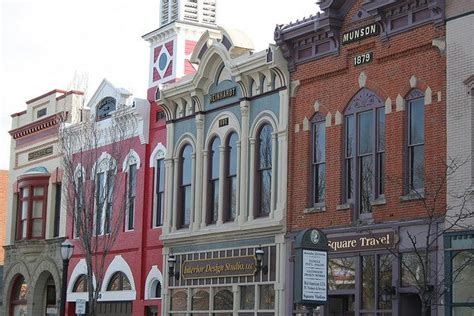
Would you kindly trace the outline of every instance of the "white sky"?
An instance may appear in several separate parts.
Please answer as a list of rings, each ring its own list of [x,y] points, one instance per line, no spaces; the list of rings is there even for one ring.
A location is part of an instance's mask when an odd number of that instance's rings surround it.
[[[106,78],[118,87],[126,88],[138,97],[145,97],[148,83],[149,48],[147,42],[141,39],[142,35],[158,28],[158,16],[159,0],[1,0],[0,11],[0,48],[1,52],[0,75],[0,169],[9,169],[9,151],[11,120],[10,114],[26,109],[26,101],[52,90],[69,88],[75,73],[87,74],[89,81],[89,96],[93,93],[102,79]],[[218,0],[218,23],[223,26],[239,29],[250,35],[257,50],[265,49],[273,39],[273,32],[276,24],[284,23],[317,13],[316,0]]]

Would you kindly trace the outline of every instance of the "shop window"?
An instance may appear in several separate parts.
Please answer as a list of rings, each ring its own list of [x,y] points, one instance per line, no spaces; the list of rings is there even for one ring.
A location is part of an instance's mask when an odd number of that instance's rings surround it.
[[[156,200],[155,213],[153,219],[153,227],[158,227],[162,226],[163,222],[164,206],[165,208],[164,201],[165,174],[164,159],[158,159],[157,162],[156,172],[155,179],[155,194]]]
[[[234,132],[229,135],[227,139],[226,150],[226,170],[225,185],[224,212],[225,212],[224,216],[226,221],[232,221],[236,218],[237,210],[237,189],[238,185],[237,180],[237,163],[238,159],[237,152],[237,144],[238,138],[237,134]]]
[[[428,267],[424,259],[425,255],[424,252],[415,253],[414,252],[410,253],[403,253],[401,257],[401,287],[417,287],[424,278],[424,274],[429,272],[425,269]],[[429,277],[429,275],[426,276]]]
[[[80,293],[87,292],[88,290],[87,276],[85,274],[81,274],[77,279],[74,284],[72,292],[76,292]]]
[[[48,181],[47,177],[42,179],[28,180],[20,183],[20,188],[18,208],[18,216],[17,239],[43,239],[45,236],[45,224],[46,220],[47,198]]]
[[[259,309],[264,310],[270,310],[274,309],[275,301],[275,295],[274,286],[273,284],[270,284],[266,285],[259,285]]]
[[[187,294],[187,290],[170,290],[171,304],[170,303],[171,309],[171,311],[186,311],[187,309],[187,299],[188,295]]]
[[[227,287],[223,288],[215,288],[214,291],[214,310],[225,311],[232,311],[233,309],[233,293],[231,288]]]
[[[314,205],[320,205],[324,204],[325,198],[326,183],[325,152],[326,139],[325,134],[326,127],[324,117],[318,113],[313,120],[313,143],[312,164],[313,202]]]
[[[253,310],[255,306],[255,288],[254,284],[249,286],[241,286],[240,289],[240,309],[245,310]]]
[[[474,253],[467,251],[462,251],[454,256],[452,260],[452,302],[454,303],[467,304],[465,303],[474,304],[474,298],[472,289],[474,289]],[[460,311],[467,308],[466,307],[462,307],[464,308],[459,308],[459,315],[466,315],[460,312]],[[469,310],[474,311],[474,307],[472,305]],[[458,315],[458,313],[454,313],[454,315]]]
[[[422,193],[424,189],[424,95],[418,90],[413,90],[409,95],[407,99],[408,103],[408,134],[408,154],[407,152],[408,160],[408,188],[409,192],[415,192]]]
[[[271,192],[272,170],[272,154],[273,150],[272,145],[272,138],[273,128],[268,124],[264,124],[259,130],[257,135],[256,162],[256,185],[255,196],[257,216],[269,216],[271,209]]]
[[[107,287],[107,291],[127,291],[132,290],[130,282],[126,275],[122,272],[117,272],[112,275]]]
[[[12,315],[27,315],[27,303],[28,285],[25,281],[24,277],[20,275],[16,279],[12,288],[11,297],[10,302],[12,311],[13,311]]]
[[[382,300],[383,289],[392,286],[392,267],[393,257],[390,255],[379,255],[377,256],[365,256],[361,257],[362,263],[362,309],[367,310],[392,310],[391,301],[386,302]]]
[[[348,257],[344,258],[334,258],[329,260],[328,265],[329,271],[328,282],[330,290],[334,290],[355,289],[355,283],[356,266],[355,257]]]
[[[380,98],[370,91],[366,89],[362,89],[354,97],[347,108],[345,113],[344,156],[345,160],[344,171],[344,188],[345,199],[348,203],[352,203],[358,214],[363,215],[372,213],[372,207],[371,202],[375,199],[381,197],[384,193],[384,162],[385,140],[385,118],[384,105]]]
[[[179,195],[178,200],[179,202],[177,218],[178,228],[184,228],[189,227],[191,219],[192,197],[192,153],[193,151],[191,145],[187,144],[182,150],[180,157],[180,167],[179,174],[180,172]]]
[[[216,223],[218,219],[219,199],[219,182],[220,172],[220,145],[221,143],[219,138],[215,137],[212,141],[209,150],[209,156],[208,197],[208,216],[207,223],[212,224]]]
[[[127,201],[126,226],[126,230],[133,230],[134,228],[135,213],[136,205],[135,206],[136,200],[136,192],[137,170],[137,164],[133,164],[128,167],[128,174],[127,197]]]
[[[192,310],[195,311],[209,311],[209,302],[210,300],[209,289],[192,289],[193,294],[192,295]]]

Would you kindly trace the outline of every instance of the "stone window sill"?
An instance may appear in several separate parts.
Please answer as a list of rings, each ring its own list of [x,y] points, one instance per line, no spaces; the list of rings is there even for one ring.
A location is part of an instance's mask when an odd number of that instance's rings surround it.
[[[381,196],[375,200],[371,201],[371,206],[378,206],[385,205],[387,203],[385,197],[383,196]]]
[[[350,203],[344,203],[346,204],[341,204],[336,206],[336,210],[339,211],[348,210],[352,209],[352,204]]]
[[[320,206],[315,206],[308,208],[304,209],[304,214],[310,214],[317,213],[321,213],[326,211],[326,207],[323,205],[318,205]]]
[[[411,201],[424,199],[425,195],[424,196],[424,192],[411,192],[405,195],[399,197],[401,202],[406,202]]]

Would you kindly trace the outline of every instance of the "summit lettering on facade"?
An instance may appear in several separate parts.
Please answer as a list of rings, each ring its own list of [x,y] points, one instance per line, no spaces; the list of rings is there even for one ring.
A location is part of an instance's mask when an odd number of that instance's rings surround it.
[[[377,35],[379,34],[379,28],[378,24],[374,23],[348,32],[344,33],[342,39],[342,45],[346,44],[363,39],[364,38]]]

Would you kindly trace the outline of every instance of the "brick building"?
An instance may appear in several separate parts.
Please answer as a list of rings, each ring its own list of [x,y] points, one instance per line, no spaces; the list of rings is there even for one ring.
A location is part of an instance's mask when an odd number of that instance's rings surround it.
[[[323,229],[329,239],[329,304],[318,309],[319,315],[421,315],[422,307],[430,305],[431,315],[439,315],[439,283],[444,279],[441,266],[442,238],[431,238],[427,252],[426,237],[429,231],[440,231],[445,210],[445,187],[444,183],[446,152],[446,58],[444,52],[444,1],[358,1],[319,0],[321,13],[290,24],[277,26],[274,38],[288,59],[293,87],[298,87],[292,96],[290,109],[288,211],[287,223],[290,241],[295,232],[311,227]],[[430,263],[415,260],[417,253],[426,253]],[[411,242],[416,235],[417,243]]]

